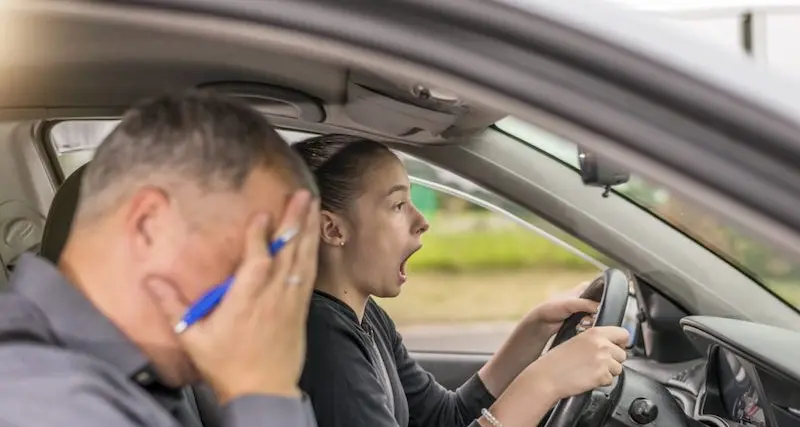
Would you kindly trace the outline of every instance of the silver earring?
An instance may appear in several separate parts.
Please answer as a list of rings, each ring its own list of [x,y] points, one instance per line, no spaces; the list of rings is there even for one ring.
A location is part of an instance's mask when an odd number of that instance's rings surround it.
[[[339,245],[340,247],[343,246],[344,246],[345,242],[343,241],[341,241]]]

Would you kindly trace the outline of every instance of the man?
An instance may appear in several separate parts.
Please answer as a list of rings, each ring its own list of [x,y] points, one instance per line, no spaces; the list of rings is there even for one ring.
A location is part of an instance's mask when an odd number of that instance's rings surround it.
[[[181,406],[181,388],[202,380],[212,388],[222,408],[222,426],[314,427],[313,413],[296,386],[303,362],[307,305],[316,273],[319,211],[315,188],[302,164],[259,113],[236,101],[197,91],[179,96],[165,96],[142,103],[128,112],[115,130],[103,141],[86,172],[73,226],[57,267],[38,257],[26,254],[16,266],[9,293],[0,298],[0,425],[116,427],[192,425],[175,417]],[[236,278],[221,304],[206,318],[177,335],[173,330],[190,303],[233,274]],[[267,250],[267,241],[293,228],[301,231],[272,259]]]

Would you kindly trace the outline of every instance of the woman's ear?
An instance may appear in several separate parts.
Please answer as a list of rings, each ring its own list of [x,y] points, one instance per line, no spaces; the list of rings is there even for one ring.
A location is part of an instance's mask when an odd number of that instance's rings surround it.
[[[325,210],[321,210],[321,217],[320,228],[322,241],[327,244],[334,246],[342,246],[347,238],[347,233],[343,219],[338,215],[332,212]]]

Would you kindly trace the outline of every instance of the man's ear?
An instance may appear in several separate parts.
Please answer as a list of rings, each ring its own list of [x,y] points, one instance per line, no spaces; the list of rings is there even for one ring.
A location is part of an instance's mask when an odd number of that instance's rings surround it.
[[[124,230],[128,238],[133,256],[139,259],[146,257],[156,244],[158,239],[168,238],[177,230],[170,230],[169,223],[174,225],[174,221],[170,221],[170,216],[173,215],[170,196],[162,189],[157,187],[147,186],[136,191],[125,206],[125,211],[123,212]]]
[[[322,209],[321,214],[320,228],[321,226],[321,237],[323,242],[334,246],[340,246],[347,240],[347,231],[344,221],[342,217],[332,212]]]

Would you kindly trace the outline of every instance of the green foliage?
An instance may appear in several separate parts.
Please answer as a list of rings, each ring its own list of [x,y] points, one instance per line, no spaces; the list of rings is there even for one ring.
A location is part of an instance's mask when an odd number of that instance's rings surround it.
[[[559,270],[592,270],[594,266],[550,241],[534,233],[518,227],[499,230],[467,230],[455,233],[438,233],[433,231],[423,237],[424,248],[412,257],[409,263],[409,270],[414,271],[471,272],[479,271],[536,269]],[[585,247],[578,249],[589,250]]]

